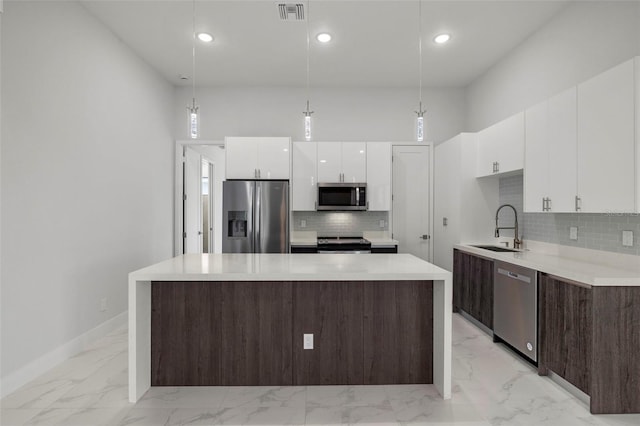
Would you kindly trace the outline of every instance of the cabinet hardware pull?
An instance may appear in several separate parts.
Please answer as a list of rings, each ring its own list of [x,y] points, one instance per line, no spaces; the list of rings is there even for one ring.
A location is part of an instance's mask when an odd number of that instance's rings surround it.
[[[575,211],[577,212],[581,210],[581,199],[580,197],[576,195],[575,198]]]

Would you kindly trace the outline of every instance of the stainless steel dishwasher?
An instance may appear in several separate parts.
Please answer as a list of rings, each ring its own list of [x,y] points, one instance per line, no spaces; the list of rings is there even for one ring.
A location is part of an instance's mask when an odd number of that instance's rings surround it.
[[[494,261],[494,340],[506,342],[532,361],[537,363],[537,276],[536,271],[504,262]]]

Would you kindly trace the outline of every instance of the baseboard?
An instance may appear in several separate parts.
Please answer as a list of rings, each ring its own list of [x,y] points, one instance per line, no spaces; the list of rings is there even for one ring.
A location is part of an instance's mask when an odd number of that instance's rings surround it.
[[[88,348],[93,343],[119,327],[127,324],[128,316],[128,312],[125,311],[102,323],[33,361],[16,371],[8,375],[0,380],[0,398],[3,398],[34,379],[60,364],[64,361]]]

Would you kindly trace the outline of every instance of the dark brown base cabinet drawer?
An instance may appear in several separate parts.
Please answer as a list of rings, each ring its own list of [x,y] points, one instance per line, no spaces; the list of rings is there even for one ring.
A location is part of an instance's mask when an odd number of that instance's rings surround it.
[[[545,274],[539,274],[539,374],[546,375],[549,370],[559,375],[590,396],[590,409],[592,414],[623,413],[640,413],[640,287],[604,286],[591,287]]]
[[[462,310],[490,329],[493,329],[493,261],[457,250],[454,250],[453,281],[453,308],[454,312]]]

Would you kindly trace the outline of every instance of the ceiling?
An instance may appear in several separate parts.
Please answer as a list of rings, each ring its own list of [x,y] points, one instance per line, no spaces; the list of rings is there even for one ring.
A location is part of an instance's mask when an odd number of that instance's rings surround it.
[[[418,85],[418,34],[419,16],[417,0],[369,1],[312,0],[307,11],[310,37],[310,85],[320,87],[414,87]],[[281,21],[278,11],[278,1],[234,1],[198,0],[196,4],[196,30],[214,34],[215,41],[209,45],[198,41],[196,53],[196,82],[198,86],[285,86],[304,87],[306,83],[306,21]],[[423,82],[424,87],[464,87],[488,70],[495,63],[544,25],[566,5],[567,1],[453,1],[434,1],[422,0]],[[174,85],[190,85],[192,81],[180,79],[180,75],[192,77],[192,0],[88,0],[80,2],[141,57]],[[440,32],[449,32],[453,38],[447,45],[436,45],[431,39]],[[331,33],[334,40],[324,45],[315,40],[315,34],[324,31]],[[297,0],[307,8],[306,0]]]

